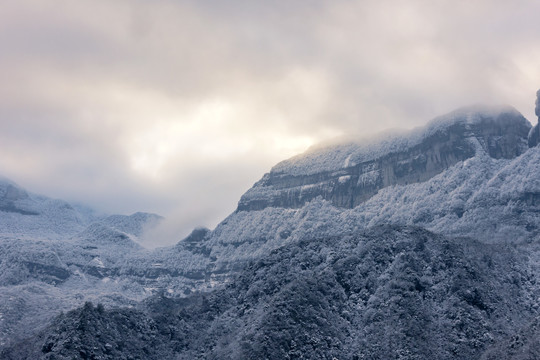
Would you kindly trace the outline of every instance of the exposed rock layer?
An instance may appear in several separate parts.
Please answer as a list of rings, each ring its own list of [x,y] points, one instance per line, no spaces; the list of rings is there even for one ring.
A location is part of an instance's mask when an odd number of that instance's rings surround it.
[[[539,123],[534,126],[530,131],[528,137],[528,141],[529,147],[533,147],[538,145],[540,142],[540,90],[537,90],[537,95],[535,113],[539,120]]]
[[[369,160],[356,162],[354,158],[356,147],[346,144],[352,151],[341,168],[309,174],[298,174],[278,166],[268,173],[245,194],[239,202],[237,211],[246,211],[259,210],[270,207],[299,208],[319,195],[337,207],[353,208],[375,195],[379,190],[392,185],[405,185],[425,181],[442,172],[458,162],[474,157],[478,143],[491,157],[511,159],[526,151],[527,138],[530,128],[528,121],[514,109],[505,109],[499,112],[476,113],[464,111],[452,115],[452,121],[435,128],[433,124],[425,128],[425,134],[417,143],[405,137],[407,146],[393,151],[382,152],[380,156],[360,156]],[[331,151],[345,151],[337,147]],[[411,133],[409,138],[413,138],[416,133]],[[363,146],[358,143],[357,148]]]

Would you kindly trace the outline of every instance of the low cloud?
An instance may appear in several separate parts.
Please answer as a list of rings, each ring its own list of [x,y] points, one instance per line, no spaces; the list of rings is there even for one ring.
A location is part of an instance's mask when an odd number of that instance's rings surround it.
[[[512,104],[533,121],[535,92],[540,85],[540,23],[536,20],[540,10],[538,1],[480,1],[459,3],[452,1],[312,1],[308,2],[210,1],[51,1],[6,1],[0,14],[0,114],[0,172],[33,191],[90,205],[110,213],[155,212],[168,217],[168,235],[156,236],[155,244],[174,243],[198,225],[213,227],[235,208],[238,197],[277,162],[314,144],[343,134],[367,136],[389,128],[419,126],[435,116],[475,102]]]

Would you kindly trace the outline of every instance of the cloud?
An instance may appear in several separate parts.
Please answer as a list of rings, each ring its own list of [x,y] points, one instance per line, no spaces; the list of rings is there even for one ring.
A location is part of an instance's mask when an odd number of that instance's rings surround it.
[[[390,127],[414,127],[457,107],[478,102],[508,103],[515,106],[533,121],[535,92],[540,85],[540,24],[537,20],[540,4],[534,0],[465,2],[413,0],[407,1],[228,1],[67,1],[7,0],[0,14],[0,129],[0,172],[32,190],[73,201],[84,202],[107,212],[155,211],[171,219],[180,238],[197,225],[213,226],[233,210],[240,195],[275,163],[314,144],[344,134],[370,135]]]

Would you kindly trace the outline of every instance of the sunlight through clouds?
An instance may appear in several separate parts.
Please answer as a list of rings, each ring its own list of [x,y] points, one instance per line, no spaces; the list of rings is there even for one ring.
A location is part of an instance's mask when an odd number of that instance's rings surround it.
[[[540,84],[540,21],[540,2],[533,0],[464,2],[411,0],[399,2],[386,0],[290,2],[203,1],[59,0],[6,0],[0,12],[0,116],[0,174],[45,195],[86,203],[101,210],[120,213],[151,211],[177,219],[179,233],[186,234],[196,225],[214,226],[232,210],[242,193],[278,162],[336,137],[369,137],[391,128],[409,128],[423,124],[432,118],[465,105],[488,102],[513,105],[530,120],[534,120],[534,95]]]

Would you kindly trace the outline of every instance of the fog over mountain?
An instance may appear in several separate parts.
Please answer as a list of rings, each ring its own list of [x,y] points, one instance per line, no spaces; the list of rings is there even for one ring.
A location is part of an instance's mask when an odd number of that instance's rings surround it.
[[[0,14],[0,78],[6,86],[0,87],[0,173],[32,191],[75,203],[87,204],[101,211],[127,215],[140,211],[159,214],[175,222],[164,223],[160,238],[147,246],[173,245],[197,226],[214,227],[235,208],[236,201],[269,167],[314,145],[342,136],[369,138],[385,129],[421,127],[427,120],[471,103],[511,104],[529,120],[536,119],[530,102],[540,80],[539,1],[478,0],[473,2],[407,0],[403,1],[324,1],[294,2],[161,0],[152,2],[136,0],[91,0],[70,1],[4,0]]]
[[[7,359],[129,359],[275,359],[279,358],[400,359],[537,359],[540,355],[538,340],[540,253],[540,146],[530,139],[536,128],[513,106],[475,106],[461,108],[436,118],[413,131],[381,136],[371,143],[350,141],[321,146],[276,164],[239,199],[237,208],[214,229],[199,228],[173,246],[150,250],[139,245],[144,234],[150,234],[164,218],[156,214],[109,215],[33,193],[4,178],[0,183],[0,355]]]
[[[340,359],[449,359],[540,359],[540,2],[536,0],[427,1],[423,0],[198,1],[194,0],[4,0],[0,10],[0,359]]]

